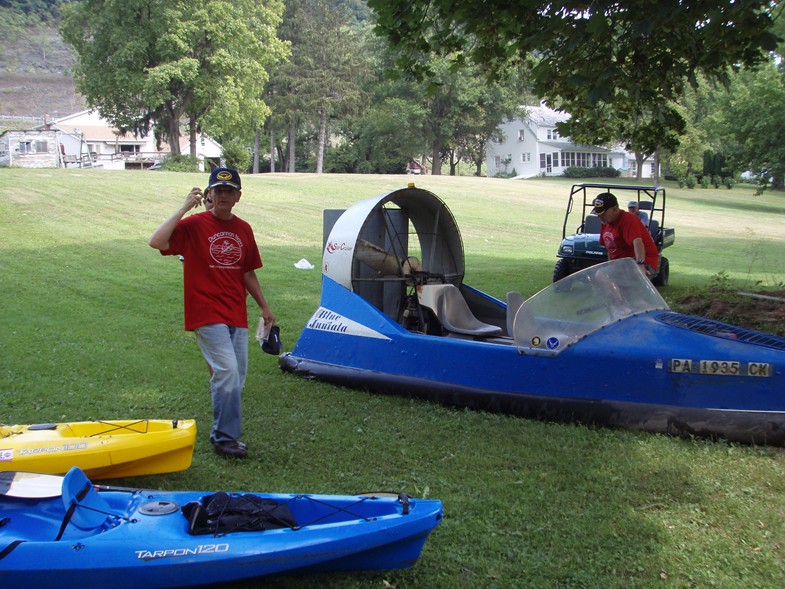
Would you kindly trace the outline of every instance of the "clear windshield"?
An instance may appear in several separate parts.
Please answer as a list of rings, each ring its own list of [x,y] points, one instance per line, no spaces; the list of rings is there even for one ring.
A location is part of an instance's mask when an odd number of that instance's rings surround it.
[[[527,354],[556,355],[589,334],[607,325],[639,313],[670,308],[651,283],[640,271],[633,259],[626,258],[598,264],[569,276],[549,286],[525,301],[516,314],[513,329],[514,341],[520,352]]]

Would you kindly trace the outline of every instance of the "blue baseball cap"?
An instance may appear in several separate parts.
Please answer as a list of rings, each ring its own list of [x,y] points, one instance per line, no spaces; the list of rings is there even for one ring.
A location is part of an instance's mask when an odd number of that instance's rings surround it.
[[[228,186],[241,191],[241,183],[239,175],[236,169],[225,167],[216,167],[211,173],[208,188],[209,189],[219,186]]]

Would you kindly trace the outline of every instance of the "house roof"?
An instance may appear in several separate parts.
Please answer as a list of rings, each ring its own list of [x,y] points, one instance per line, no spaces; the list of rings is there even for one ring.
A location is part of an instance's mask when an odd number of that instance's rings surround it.
[[[535,125],[547,127],[555,127],[557,123],[564,122],[570,118],[570,114],[553,110],[543,106],[527,106],[529,105],[523,107],[526,113],[524,118],[528,120]]]
[[[137,143],[142,144],[146,142],[145,138],[137,137],[130,133],[119,134],[115,128],[107,126],[89,126],[85,125],[76,127],[63,126],[56,124],[53,126],[66,133],[77,135],[81,132],[85,140],[92,141],[96,141],[111,142],[120,141],[124,143]]]
[[[52,121],[49,124],[52,128],[76,137],[81,134],[84,139],[90,141],[112,142],[119,141],[126,143],[145,143],[145,139],[130,133],[120,134],[117,129],[108,124],[96,111],[84,110]]]

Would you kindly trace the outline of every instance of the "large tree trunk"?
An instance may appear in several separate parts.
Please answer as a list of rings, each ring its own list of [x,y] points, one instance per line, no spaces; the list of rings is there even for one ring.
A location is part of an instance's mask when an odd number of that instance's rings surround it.
[[[296,133],[296,129],[294,123],[290,123],[288,131],[288,173],[295,173],[295,151]]]
[[[640,181],[642,178],[642,170],[643,162],[645,157],[643,153],[635,152],[636,166],[637,170],[636,171],[636,180]]]
[[[450,150],[450,176],[455,176],[456,174],[457,167],[460,161],[460,158],[456,158],[455,154],[455,150]]]
[[[654,164],[653,183],[654,187],[659,185],[660,168],[660,153],[658,149],[654,154]]]
[[[316,174],[321,174],[323,171],[323,162],[326,138],[327,114],[327,109],[323,107],[320,110],[320,121],[317,156],[316,169]]]
[[[270,132],[270,172],[273,173],[275,172],[276,150],[275,139],[275,135],[271,125]]]
[[[175,109],[171,104],[167,104],[165,107],[168,119],[167,124],[167,138],[169,145],[171,154],[176,155],[180,155],[180,111]]]
[[[441,141],[438,139],[434,139],[432,146],[432,175],[441,175]]]
[[[192,117],[190,117],[189,122],[189,140],[190,154],[192,158],[197,159],[197,134],[196,130],[197,126],[197,121]]]
[[[255,125],[254,150],[253,148],[253,162],[252,173],[257,174],[259,173],[260,147],[260,140],[261,130],[258,125]]]

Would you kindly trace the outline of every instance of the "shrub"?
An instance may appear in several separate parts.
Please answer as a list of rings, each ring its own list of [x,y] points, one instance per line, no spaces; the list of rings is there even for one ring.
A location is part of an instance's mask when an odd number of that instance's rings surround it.
[[[689,189],[694,189],[696,185],[696,178],[692,174],[688,174],[690,175],[687,175],[684,181],[685,182],[685,186]]]
[[[241,172],[247,171],[251,164],[252,158],[251,154],[244,145],[236,141],[231,141],[224,144],[222,156],[226,163],[226,166],[233,168]]]
[[[161,161],[161,169],[166,171],[183,172],[199,172],[198,160],[190,155],[174,154],[169,154]]]
[[[709,187],[710,179],[708,176],[705,175],[701,177],[700,182],[702,188],[707,188]]]
[[[614,178],[620,176],[620,171],[612,167],[593,167],[589,168],[583,167],[571,167],[564,168],[563,177],[574,178],[584,178],[601,177]]]

